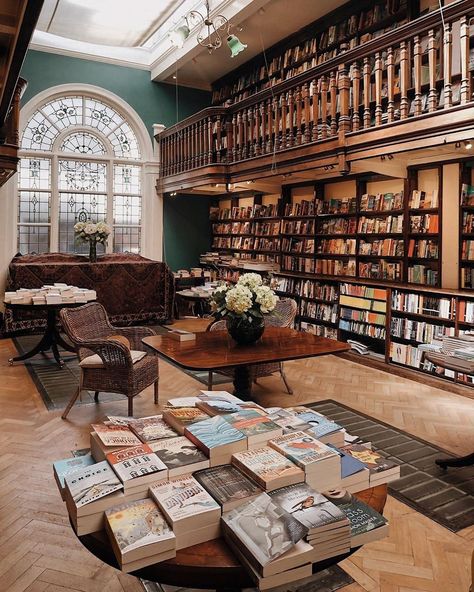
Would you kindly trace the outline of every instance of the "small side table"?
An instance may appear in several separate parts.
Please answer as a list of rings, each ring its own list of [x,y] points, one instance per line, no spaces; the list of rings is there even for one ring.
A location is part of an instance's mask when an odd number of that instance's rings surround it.
[[[58,346],[70,352],[75,352],[74,347],[67,343],[61,336],[56,326],[58,312],[61,308],[68,307],[77,307],[82,305],[82,303],[39,304],[41,305],[4,303],[5,307],[14,310],[34,311],[42,310],[46,312],[46,325],[45,332],[36,346],[31,350],[21,355],[10,358],[8,363],[12,366],[14,362],[23,361],[43,352],[51,350],[56,361],[61,369],[64,363],[59,354]]]
[[[210,295],[206,295],[195,292],[189,289],[176,292],[175,296],[178,303],[175,317],[179,319],[179,301],[185,301],[193,304],[194,314],[202,318],[206,313],[206,305],[210,299]]]

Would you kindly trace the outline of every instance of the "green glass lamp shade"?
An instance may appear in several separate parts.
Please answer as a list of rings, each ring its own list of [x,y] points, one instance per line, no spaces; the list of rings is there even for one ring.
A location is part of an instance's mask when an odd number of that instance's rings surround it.
[[[229,35],[227,39],[227,44],[229,48],[231,51],[231,56],[232,58],[236,56],[247,48],[247,45],[242,43],[236,35]]]
[[[189,27],[186,25],[182,25],[170,33],[170,38],[172,43],[175,47],[182,48],[186,39],[189,37],[190,31]]]

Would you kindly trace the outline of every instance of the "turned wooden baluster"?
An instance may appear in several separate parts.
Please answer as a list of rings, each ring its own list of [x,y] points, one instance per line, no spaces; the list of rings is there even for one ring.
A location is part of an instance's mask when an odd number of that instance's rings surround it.
[[[387,119],[389,123],[394,121],[394,90],[395,70],[393,48],[389,47],[387,51],[387,78],[388,92],[387,115]]]
[[[191,153],[190,164],[190,168],[195,168],[196,166],[197,144],[196,143],[197,138],[196,125],[194,122],[190,127],[190,147]]]
[[[401,94],[400,103],[400,118],[404,119],[408,117],[408,110],[409,112],[408,103],[407,89],[408,83],[408,51],[407,44],[404,40],[400,44],[400,96]]]
[[[167,137],[166,140],[166,168],[167,174],[171,174],[171,137]]]
[[[327,80],[325,74],[321,78],[321,138],[326,139],[328,135],[328,129],[327,122],[328,114],[327,107],[327,103],[328,95],[327,97],[328,89],[328,85]]]
[[[267,120],[266,115],[266,104],[264,100],[260,104],[261,131],[261,154],[265,154],[267,150],[266,131],[266,124]]]
[[[254,155],[254,148],[253,144],[254,134],[254,116],[253,107],[249,107],[247,112],[248,128],[248,155],[251,159]]]
[[[370,84],[371,72],[369,58],[365,56],[364,60],[363,73],[363,89],[364,107],[364,111],[363,118],[364,128],[369,128],[371,121],[370,107],[371,89]]]
[[[180,172],[182,172],[186,170],[186,161],[187,151],[186,147],[187,141],[187,132],[186,128],[183,128],[180,133],[181,135],[181,139],[182,145],[181,149],[180,168]]]
[[[422,113],[422,102],[421,83],[422,61],[422,54],[420,38],[417,34],[414,39],[414,89],[415,93],[414,98],[414,115],[417,116]]]
[[[191,125],[187,127],[188,137],[188,159],[187,166],[188,170],[192,169],[193,157],[192,151],[193,147],[193,134],[192,125]]]
[[[234,163],[237,160],[238,156],[238,149],[239,139],[238,132],[237,115],[233,112],[232,119],[232,133],[233,141],[231,158]]]
[[[174,134],[173,135],[174,153],[173,173],[176,174],[179,172],[180,153],[181,145],[181,141],[180,134],[176,133]]]
[[[249,153],[248,144],[248,113],[247,109],[244,109],[242,113],[242,120],[243,138],[242,145],[243,143],[242,150],[242,157],[243,159],[247,158]]]
[[[319,95],[318,82],[315,78],[312,82],[312,119],[313,123],[312,132],[312,141],[317,141],[319,138],[319,132],[318,128],[319,120]]]
[[[226,159],[227,162],[232,162],[233,158],[233,150],[234,142],[233,127],[232,118],[229,116],[227,116],[226,121],[226,136],[227,140]]]
[[[191,153],[191,144],[192,139],[191,130],[190,126],[186,126],[185,131],[185,143],[186,153],[185,166],[185,170],[189,170],[191,167],[192,158]]]
[[[331,117],[330,126],[330,132],[331,136],[337,135],[337,88],[336,73],[334,70],[330,75],[330,119]]]
[[[298,86],[296,92],[296,144],[298,145],[302,143],[302,93],[301,88],[302,87]]]
[[[304,102],[304,123],[305,127],[304,138],[304,142],[307,143],[311,140],[310,121],[310,84],[306,83],[304,86],[303,98]]]
[[[261,102],[255,106],[254,110],[255,124],[255,146],[254,150],[255,156],[259,156],[261,153],[261,137],[262,133],[261,126]]]
[[[164,175],[168,174],[167,168],[166,143],[166,138],[162,139],[161,139],[159,144],[160,148],[160,158],[162,174]]]
[[[221,116],[217,115],[215,127],[216,131],[216,162],[221,162],[222,137],[222,133]]]
[[[208,164],[212,163],[213,161],[213,123],[212,119],[209,117],[206,119],[208,120],[207,131],[208,147],[207,145],[208,153]]]
[[[268,131],[267,152],[271,152],[273,148],[272,143],[273,118],[273,102],[271,99],[267,101],[267,127]]]
[[[379,127],[382,123],[382,61],[381,56],[378,51],[375,56],[375,66],[374,70],[375,78],[375,125]]]
[[[349,103],[350,87],[350,82],[345,64],[341,64],[338,69],[338,75],[337,79],[338,83],[339,103],[339,134],[341,137],[345,135],[345,133],[350,131]]]
[[[436,78],[436,45],[435,32],[432,28],[429,31],[428,51],[429,65],[429,81],[428,108],[429,112],[435,111],[437,106]]]
[[[360,128],[360,117],[359,113],[360,93],[360,79],[361,75],[359,65],[357,61],[354,61],[351,68],[352,80],[352,130],[357,132]]]
[[[287,102],[286,95],[284,92],[281,97],[281,129],[282,131],[280,139],[280,148],[286,148],[288,140],[287,129],[288,114],[287,107]]]
[[[238,146],[237,159],[240,160],[243,158],[243,128],[242,113],[240,110],[237,115],[238,138]]]
[[[295,103],[295,96],[293,90],[290,89],[288,95],[288,107],[289,105],[288,112],[288,137],[287,146],[293,146],[295,141],[294,130]]]
[[[469,22],[466,16],[461,18],[460,33],[461,72],[460,99],[460,104],[465,104],[470,101],[471,96],[470,83],[470,72],[469,68],[470,54]]]
[[[444,109],[448,108],[452,106],[452,85],[451,81],[452,77],[452,32],[451,23],[446,23],[444,28],[443,45],[444,62],[443,66],[444,74]]]
[[[279,145],[280,121],[279,106],[279,102],[277,97],[275,97],[273,103],[273,112],[274,134],[274,150],[279,150]]]

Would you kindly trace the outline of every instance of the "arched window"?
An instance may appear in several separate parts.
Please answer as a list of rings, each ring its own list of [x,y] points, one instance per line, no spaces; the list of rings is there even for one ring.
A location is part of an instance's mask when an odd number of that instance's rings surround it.
[[[87,247],[75,241],[73,226],[78,221],[106,221],[113,230],[107,246],[107,252],[141,252],[143,157],[137,136],[125,115],[102,99],[76,93],[55,98],[43,103],[29,118],[23,131],[21,142],[21,161],[19,171],[18,250],[22,253],[55,251],[79,253],[87,253]]]

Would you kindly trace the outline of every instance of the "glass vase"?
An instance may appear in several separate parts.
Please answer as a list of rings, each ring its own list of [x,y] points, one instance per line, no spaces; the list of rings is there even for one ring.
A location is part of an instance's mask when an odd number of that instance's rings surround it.
[[[249,345],[255,343],[263,334],[265,327],[264,318],[252,318],[252,322],[250,322],[245,318],[234,317],[232,318],[229,317],[226,322],[228,332],[234,341],[241,345]]]

